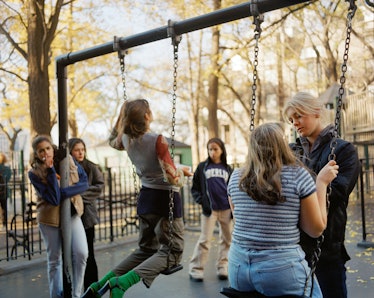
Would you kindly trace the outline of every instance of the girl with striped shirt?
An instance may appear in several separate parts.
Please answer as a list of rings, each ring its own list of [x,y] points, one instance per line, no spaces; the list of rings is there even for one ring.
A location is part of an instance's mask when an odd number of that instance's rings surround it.
[[[247,163],[243,168],[234,170],[228,185],[229,199],[234,218],[234,227],[229,255],[229,264],[228,269],[230,286],[239,291],[257,291],[266,296],[272,296],[291,295],[300,296],[311,293],[311,281],[306,283],[310,270],[305,259],[305,254],[299,244],[300,236],[299,227],[312,237],[317,237],[321,235],[326,226],[327,219],[326,208],[326,191],[328,184],[338,175],[338,166],[335,161],[331,161],[320,171],[315,182],[308,170],[298,161],[285,140],[282,128],[278,123],[268,123],[259,126],[251,133]],[[322,297],[321,290],[316,280],[311,297]]]

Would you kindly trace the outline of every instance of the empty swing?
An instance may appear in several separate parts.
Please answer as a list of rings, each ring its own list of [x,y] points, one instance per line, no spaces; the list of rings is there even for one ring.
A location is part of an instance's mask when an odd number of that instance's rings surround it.
[[[338,97],[335,116],[333,137],[330,143],[330,153],[328,157],[328,161],[336,159],[335,151],[337,147],[337,139],[339,134],[339,130],[342,105],[342,99],[344,94],[345,74],[347,70],[347,66],[350,38],[350,34],[352,30],[352,20],[355,14],[357,7],[354,0],[346,0],[350,4],[348,9],[347,20],[347,28],[346,33],[345,48],[343,57],[343,61],[341,69],[342,73],[340,79],[340,87],[338,91]],[[255,34],[255,50],[253,79],[251,109],[250,131],[253,131],[254,127],[255,114],[256,94],[257,67],[258,63],[258,40],[260,36],[261,30],[260,26],[262,19],[255,4],[251,5],[251,11],[254,18],[254,24],[256,25]],[[277,297],[312,297],[314,282],[314,276],[317,264],[321,254],[321,250],[324,239],[323,233],[317,240],[315,249],[314,249],[311,262],[311,269],[308,275],[305,283],[303,296],[286,295]],[[230,287],[225,287],[221,289],[220,293],[227,297],[236,298],[255,298],[268,297],[256,291],[246,292],[238,291]],[[332,190],[330,182],[327,190],[326,197],[326,208],[328,213],[330,205],[330,197]],[[311,292],[309,296],[306,296],[307,284],[310,279],[311,281]]]
[[[170,154],[173,161],[174,161],[175,136],[175,124],[176,120],[175,116],[176,112],[176,104],[177,78],[178,56],[178,47],[181,40],[181,36],[175,34],[174,29],[174,23],[169,19],[168,24],[167,33],[169,38],[170,36],[172,40],[173,52],[173,69],[174,67],[173,76],[172,108],[172,122]],[[168,236],[169,246],[168,244],[169,249],[167,259],[167,268],[159,273],[166,275],[169,275],[182,269],[184,269],[182,265],[172,261],[173,254],[171,250],[173,246],[174,239],[173,235],[174,205],[174,192],[172,188],[170,188],[169,195],[169,209],[168,214],[169,226],[168,224],[169,232]],[[126,102],[127,98],[126,86],[125,69],[125,58],[126,50],[121,50],[119,46],[117,37],[114,37],[114,48],[118,51],[118,55],[120,63],[122,83],[123,89],[123,98]],[[133,175],[135,195],[137,200],[139,193],[139,187],[137,181],[136,175],[136,170],[133,164]]]

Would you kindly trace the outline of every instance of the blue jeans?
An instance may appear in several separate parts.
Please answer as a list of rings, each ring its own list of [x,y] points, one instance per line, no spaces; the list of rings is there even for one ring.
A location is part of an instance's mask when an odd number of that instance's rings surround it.
[[[278,249],[260,250],[244,248],[232,242],[229,252],[228,276],[231,287],[239,291],[256,291],[268,296],[294,295],[303,296],[305,283],[310,270],[305,259],[305,254],[301,247],[286,249]],[[314,279],[313,298],[323,298],[321,290],[316,279]],[[309,295],[311,287],[311,280],[308,280],[306,295]]]
[[[38,224],[46,247],[47,256],[49,288],[50,292],[50,298],[58,298],[63,297],[63,283],[62,252],[62,247],[61,232],[60,228],[50,226],[43,224]],[[86,262],[88,255],[88,250],[84,227],[82,223],[81,218],[76,215],[71,217],[72,241],[72,263],[73,267],[72,288],[72,297],[77,298],[81,296],[83,288],[84,275],[86,266]]]
[[[39,228],[45,244],[47,255],[47,265],[49,286],[50,298],[58,298],[63,297],[63,287],[62,264],[62,255],[61,236],[61,232],[59,228],[43,224],[39,224]]]

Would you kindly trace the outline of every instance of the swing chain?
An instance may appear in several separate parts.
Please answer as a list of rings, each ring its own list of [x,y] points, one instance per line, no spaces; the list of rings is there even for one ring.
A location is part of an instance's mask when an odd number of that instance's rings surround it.
[[[177,89],[177,78],[178,72],[177,74],[178,64],[178,44],[174,45],[173,46],[173,57],[174,61],[173,66],[174,69],[173,74],[173,83],[172,104],[172,119],[171,140],[171,156],[174,161],[175,138],[175,134],[176,118],[176,101],[177,97],[176,93]]]
[[[255,17],[254,18],[253,24],[256,26],[254,32],[255,32],[254,37],[255,41],[254,54],[253,68],[254,67],[253,71],[252,98],[251,102],[250,123],[250,131],[253,131],[254,128],[255,116],[256,94],[257,86],[258,73],[257,72],[258,61],[259,47],[259,39],[262,31],[261,26],[262,21],[263,22],[264,18],[263,14],[259,14],[257,3],[256,5],[256,2],[250,5],[251,14]]]
[[[334,133],[333,138],[330,144],[331,151],[329,155],[328,160],[335,160],[336,156],[335,152],[337,145],[337,141],[341,119],[341,113],[343,102],[343,96],[345,91],[344,86],[346,79],[345,75],[347,71],[347,65],[348,57],[350,42],[350,37],[352,30],[352,20],[354,16],[357,9],[355,2],[357,0],[345,0],[351,2],[349,7],[347,17],[347,24],[345,45],[343,57],[343,62],[341,68],[342,73],[340,79],[340,87],[338,91],[338,98],[337,103],[335,120],[334,127]],[[332,188],[330,183],[327,190],[327,198],[326,205],[328,211],[331,203],[330,202],[329,198],[332,192]]]
[[[307,297],[312,297],[313,290],[314,286],[314,281],[313,276],[315,273],[316,267],[321,255],[322,250],[321,248],[324,240],[324,236],[323,234],[315,241],[317,241],[316,248],[313,252],[313,254],[311,260],[311,267],[310,265],[311,270],[310,270],[305,283],[304,288],[304,293],[303,297],[306,297],[307,288],[308,284],[308,281],[311,280],[311,284],[310,295]]]
[[[134,192],[135,202],[137,202],[139,193],[138,182],[138,176],[137,178],[136,168],[134,164],[132,164],[132,173],[134,185]]]
[[[118,52],[118,57],[120,62],[120,66],[122,83],[123,93],[123,97],[124,101],[128,101],[127,100],[126,79],[125,72],[125,66],[126,68],[125,61],[125,55],[127,54],[127,50],[122,50],[120,47],[119,42],[119,38],[116,36],[114,36],[114,42],[113,49]],[[134,185],[134,193],[136,202],[139,194],[138,183],[138,179],[136,171],[136,168],[134,164],[132,164],[132,173]]]
[[[175,33],[175,21],[173,21],[169,19],[168,22],[167,35],[172,38],[171,39],[173,48],[173,69],[174,67],[173,76],[173,83],[172,106],[172,119],[171,142],[171,156],[174,161],[175,138],[176,112],[176,102],[177,94],[176,96],[177,86],[177,79],[178,57],[178,50],[179,44],[182,38],[182,36]]]
[[[174,66],[173,79],[173,83],[172,106],[172,119],[171,142],[171,157],[174,162],[175,137],[176,114],[176,101],[177,97],[176,93],[177,89],[177,79],[178,57],[178,44],[173,44],[174,61],[173,68]],[[171,189],[169,193],[169,246],[172,246],[174,241],[173,236],[173,224],[174,216],[173,212],[174,208],[174,191]],[[169,257],[167,261],[169,262]],[[169,263],[168,265],[169,268]]]
[[[173,69],[174,67],[173,76],[173,83],[172,106],[172,119],[171,142],[171,156],[174,161],[174,154],[175,144],[174,140],[175,136],[175,132],[176,116],[175,118],[176,110],[176,102],[177,94],[176,96],[177,86],[177,79],[178,57],[178,47],[180,42],[182,38],[182,36],[175,33],[175,24],[176,22],[169,19],[168,22],[167,32],[167,36],[172,38],[171,39],[173,48]]]
[[[172,113],[171,144],[170,146],[171,150],[170,154],[173,161],[174,161],[175,139],[176,113],[176,106],[177,94],[176,96],[177,88],[178,63],[178,52],[179,44],[181,40],[181,36],[176,34],[174,26],[175,22],[171,20],[168,20],[168,28],[167,33],[169,37],[171,37],[173,49],[173,71],[172,104]],[[174,214],[173,209],[174,211],[174,192],[172,187],[169,192],[169,218],[168,216],[169,224],[169,255],[167,259],[167,271],[171,269],[169,264],[170,258],[171,249],[173,245],[174,241],[173,228]]]
[[[125,56],[123,55],[122,54],[119,58],[120,62],[121,72],[122,83],[123,89],[123,96],[125,102],[127,99],[126,85],[125,70]]]
[[[119,38],[116,36],[114,36],[114,40],[113,49],[118,52],[118,56],[120,63],[121,74],[123,93],[123,98],[125,102],[127,99],[126,85],[125,68],[125,55],[127,54],[127,50],[122,50],[120,47],[119,42]]]

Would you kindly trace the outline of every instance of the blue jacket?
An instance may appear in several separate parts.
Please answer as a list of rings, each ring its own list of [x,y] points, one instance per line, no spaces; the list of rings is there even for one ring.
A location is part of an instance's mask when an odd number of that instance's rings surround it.
[[[210,216],[212,212],[212,204],[210,196],[208,189],[207,180],[205,174],[206,169],[210,161],[208,157],[204,162],[199,163],[194,173],[193,180],[192,188],[191,189],[191,193],[196,203],[202,205],[202,213],[206,216]],[[228,164],[226,168],[229,174],[229,179],[233,170]]]
[[[75,165],[77,166],[79,178],[79,182],[73,185],[64,188],[60,188],[55,169],[54,167],[47,169],[47,178],[46,176],[47,183],[43,183],[42,179],[38,176],[31,170],[28,174],[30,180],[39,196],[52,205],[56,206],[59,205],[62,199],[69,198],[81,193],[88,189],[88,179],[86,174],[83,168],[74,160]]]

